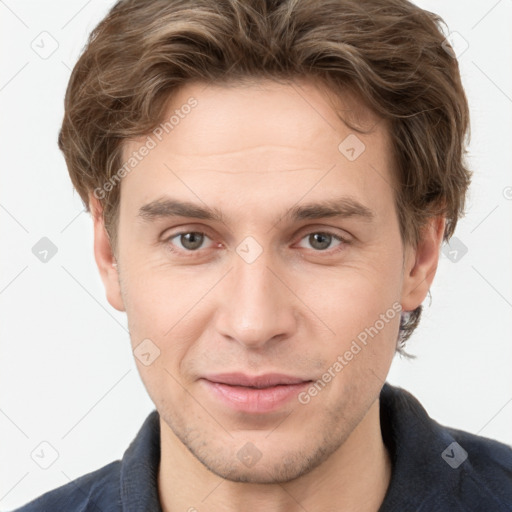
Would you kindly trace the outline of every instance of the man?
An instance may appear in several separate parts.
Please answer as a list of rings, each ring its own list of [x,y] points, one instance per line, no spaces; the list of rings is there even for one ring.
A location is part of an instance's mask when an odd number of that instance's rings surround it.
[[[60,140],[72,181],[94,218],[95,256],[110,305],[127,314],[131,340],[141,378],[156,407],[123,458],[40,497],[19,510],[299,511],[512,510],[512,450],[503,444],[436,424],[411,394],[384,383],[395,352],[400,351],[415,328],[436,270],[441,242],[450,238],[463,211],[470,174],[463,161],[469,113],[457,66],[435,16],[403,0],[327,1],[158,1],[128,0],[119,2],[94,31],[71,76]]]

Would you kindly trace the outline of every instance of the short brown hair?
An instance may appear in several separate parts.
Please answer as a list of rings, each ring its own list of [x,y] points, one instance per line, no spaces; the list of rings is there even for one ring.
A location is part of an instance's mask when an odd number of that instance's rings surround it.
[[[103,191],[100,198],[105,225],[115,251],[120,186],[102,187],[116,177],[121,165],[123,141],[147,134],[159,124],[172,95],[183,85],[191,82],[224,83],[258,79],[287,80],[309,77],[319,80],[337,94],[343,89],[355,92],[371,110],[389,123],[396,177],[395,201],[403,243],[416,245],[426,221],[434,215],[446,216],[445,241],[450,238],[464,209],[465,198],[471,175],[464,162],[469,124],[469,111],[456,60],[443,34],[442,18],[403,0],[120,0],[94,30],[71,75],[65,98],[65,113],[58,143],[64,154],[72,182],[88,210],[89,194],[98,189]],[[399,352],[418,324],[422,305],[402,318],[398,347]]]

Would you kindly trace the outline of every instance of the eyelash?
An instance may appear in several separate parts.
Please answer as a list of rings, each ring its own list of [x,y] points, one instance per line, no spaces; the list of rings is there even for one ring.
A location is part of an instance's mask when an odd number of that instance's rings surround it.
[[[166,237],[163,242],[169,249],[172,252],[185,257],[197,257],[200,253],[201,249],[192,250],[180,249],[174,249],[170,241],[175,238],[187,234],[199,234],[207,237],[211,239],[208,234],[202,231],[195,231],[190,230],[178,232]],[[299,239],[301,241],[313,234],[329,235],[334,239],[340,242],[340,245],[333,249],[329,249],[319,250],[311,249],[314,253],[331,255],[343,249],[343,246],[347,245],[351,242],[343,237],[328,230],[315,230],[307,233]]]

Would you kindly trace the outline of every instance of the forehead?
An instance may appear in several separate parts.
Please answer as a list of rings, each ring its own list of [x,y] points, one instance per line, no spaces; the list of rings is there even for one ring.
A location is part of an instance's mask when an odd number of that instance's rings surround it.
[[[336,94],[317,80],[303,79],[288,83],[263,80],[241,84],[207,85],[203,83],[190,83],[176,91],[171,98],[161,124],[155,128],[154,135],[158,140],[172,134],[180,154],[192,156],[223,154],[274,144],[295,149],[305,142],[314,146],[319,142],[324,146],[331,144],[337,149],[341,129],[351,131],[340,118],[352,121],[364,129],[381,128],[373,130],[375,137],[386,135],[387,130],[383,120],[366,108],[354,93],[349,90]]]
[[[207,85],[200,83],[184,85],[172,98],[162,121],[148,136],[125,142],[123,156],[125,163],[144,145],[152,146],[121,181],[121,201],[138,207],[161,196],[166,187],[194,199],[214,195],[221,201],[223,194],[226,207],[246,204],[248,198],[268,199],[272,204],[278,204],[285,196],[296,201],[306,193],[310,199],[327,195],[335,189],[356,198],[373,189],[373,203],[392,196],[392,184],[389,136],[387,125],[369,110],[352,94],[337,96],[315,82],[304,80],[287,84],[265,81],[241,85]],[[339,116],[367,129],[368,133],[359,133],[345,124]]]

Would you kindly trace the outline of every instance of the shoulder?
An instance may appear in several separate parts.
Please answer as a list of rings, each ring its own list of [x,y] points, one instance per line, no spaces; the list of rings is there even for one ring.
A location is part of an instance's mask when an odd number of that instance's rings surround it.
[[[156,410],[148,415],[138,433],[125,452],[121,460],[114,461],[94,471],[84,475],[62,486],[48,492],[12,512],[120,512],[134,506],[138,510],[159,510],[159,503],[157,481],[157,476],[160,457],[159,416]]]
[[[119,460],[110,463],[104,467],[82,476],[58,488],[51,490],[12,512],[53,512],[57,511],[76,512],[116,512],[121,510],[121,500],[119,494],[119,484],[121,463]]]
[[[512,508],[512,448],[506,444],[481,436],[440,424],[430,417],[417,399],[407,391],[387,384],[381,392],[381,423],[383,438],[393,458],[394,467],[391,484],[383,510],[448,510],[452,511],[473,510],[491,510],[495,512],[510,512]]]
[[[447,448],[444,456],[447,461],[451,456],[455,457],[458,450],[460,454],[459,459],[469,462],[466,476],[469,484],[481,493],[488,493],[495,497],[504,496],[507,500],[508,505],[512,504],[512,447],[498,441],[464,431],[448,427],[443,427],[451,436],[456,444]]]

